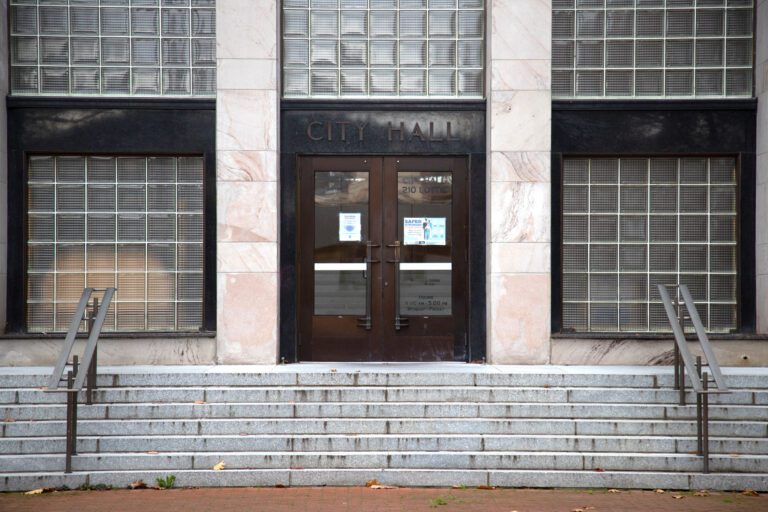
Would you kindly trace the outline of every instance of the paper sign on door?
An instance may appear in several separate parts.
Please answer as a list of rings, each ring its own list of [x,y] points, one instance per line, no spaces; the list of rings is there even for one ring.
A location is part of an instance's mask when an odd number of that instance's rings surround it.
[[[339,241],[361,241],[361,213],[339,213]]]
[[[434,218],[417,218],[405,217],[403,221],[404,235],[403,245],[446,245],[446,218],[442,217]]]

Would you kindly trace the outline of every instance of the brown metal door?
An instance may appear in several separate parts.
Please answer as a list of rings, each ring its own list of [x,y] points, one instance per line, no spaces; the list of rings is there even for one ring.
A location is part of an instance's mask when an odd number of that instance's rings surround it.
[[[299,354],[302,360],[327,361],[424,361],[453,360],[456,354],[464,354],[467,304],[467,257],[466,160],[459,158],[417,157],[390,158],[374,157],[305,157],[299,162],[298,263]]]

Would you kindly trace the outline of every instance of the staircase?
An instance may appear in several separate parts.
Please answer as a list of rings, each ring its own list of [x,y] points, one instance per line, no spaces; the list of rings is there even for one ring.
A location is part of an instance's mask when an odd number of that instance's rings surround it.
[[[354,365],[343,363],[257,367],[101,367],[94,405],[79,404],[78,454],[73,460],[73,473],[64,474],[65,396],[42,392],[49,368],[0,368],[0,491],[103,484],[123,487],[139,478],[152,485],[157,477],[176,475],[176,486],[255,486],[364,485],[368,479],[399,486],[607,487],[685,489],[754,489],[768,492],[768,368],[725,368],[724,373],[733,393],[710,398],[711,474],[701,474],[702,459],[696,455],[695,405],[678,406],[670,368],[646,367],[485,366],[461,364],[378,364]],[[225,470],[211,469],[223,460]],[[688,403],[695,403],[695,396],[689,392]]]

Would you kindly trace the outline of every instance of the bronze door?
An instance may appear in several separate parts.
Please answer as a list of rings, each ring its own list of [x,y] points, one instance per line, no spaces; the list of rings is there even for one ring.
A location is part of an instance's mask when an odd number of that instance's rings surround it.
[[[465,159],[438,157],[305,157],[299,162],[298,269],[299,353],[301,360],[326,361],[427,361],[452,360],[465,354],[467,295],[467,176]]]

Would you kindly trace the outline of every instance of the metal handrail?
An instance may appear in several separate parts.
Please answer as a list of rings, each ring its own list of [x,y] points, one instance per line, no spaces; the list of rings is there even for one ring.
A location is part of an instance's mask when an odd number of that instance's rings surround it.
[[[683,284],[656,284],[675,338],[674,363],[674,387],[679,390],[679,405],[685,405],[685,374],[687,370],[693,388],[697,395],[697,454],[703,456],[703,473],[709,473],[709,415],[708,410],[710,394],[729,393],[730,391],[726,384],[702,322],[687,286]],[[702,371],[701,356],[694,359],[688,347],[685,335],[685,320],[691,320],[699,343],[706,358],[706,365],[710,371],[717,389],[710,389],[709,384],[709,376],[707,371]],[[676,290],[674,303],[670,297],[667,287],[671,287]],[[687,317],[683,312],[683,306],[687,311]]]
[[[97,345],[100,333],[116,289],[113,287],[104,289],[84,288],[78,306],[72,318],[62,349],[47,386],[43,391],[50,392],[67,392],[66,455],[65,473],[71,473],[71,457],[77,454],[76,446],[77,434],[77,409],[78,395],[87,381],[86,403],[90,405],[93,401],[93,392],[97,387],[96,379],[98,354]],[[71,353],[81,324],[84,318],[87,322],[87,329],[88,339],[83,354],[83,360],[79,362],[77,354],[72,356],[71,370],[67,371],[67,378],[63,377]],[[101,302],[95,297],[91,303],[89,300],[94,291],[105,291]],[[63,382],[67,383],[65,389],[58,386]],[[79,371],[82,366],[86,371]]]

